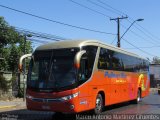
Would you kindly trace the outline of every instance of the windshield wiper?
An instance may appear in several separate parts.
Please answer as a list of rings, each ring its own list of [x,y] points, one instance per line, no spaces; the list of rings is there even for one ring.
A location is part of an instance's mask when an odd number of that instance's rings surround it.
[[[54,64],[53,61],[53,52],[52,50],[52,54],[49,64],[51,64],[50,68],[49,69],[49,74],[48,78],[46,82],[46,88],[48,85],[48,80],[49,82],[52,74],[53,84],[54,84],[56,80],[54,74],[54,70],[52,69]]]

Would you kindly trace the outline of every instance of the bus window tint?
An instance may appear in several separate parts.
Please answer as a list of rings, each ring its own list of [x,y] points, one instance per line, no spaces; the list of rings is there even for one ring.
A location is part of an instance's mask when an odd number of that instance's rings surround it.
[[[98,62],[98,69],[111,70],[121,71],[132,72],[146,72],[148,69],[149,64],[147,60],[145,60],[132,56],[118,52],[117,52],[103,48],[101,48],[100,51]]]
[[[88,67],[88,60],[86,59],[88,59],[85,53],[81,58],[80,64],[79,75],[78,73],[78,78],[81,84],[82,83],[84,82],[88,79],[89,75],[88,70],[89,72]]]
[[[39,74],[38,76],[39,72],[38,74],[39,70],[38,72],[39,68],[39,67],[37,63],[35,62],[36,63],[31,62],[33,63],[31,64],[35,64],[33,68],[32,69],[31,75],[32,73],[31,77],[32,75],[31,79],[35,81],[35,80],[39,80],[38,79]]]
[[[112,59],[111,59],[113,66],[112,64],[112,69],[115,70],[123,70],[123,63],[122,58],[122,54],[117,52],[111,52],[115,54],[112,54]]]
[[[148,66],[147,68],[148,65],[146,60],[143,60],[143,71],[148,71]]]
[[[123,63],[121,58],[121,54],[118,53],[113,51],[102,48],[101,47],[98,63],[98,69],[111,70],[122,70],[123,68]]]
[[[99,56],[98,65],[98,69],[106,69],[109,68],[107,69],[111,68],[110,57],[107,49],[101,48]]]
[[[48,50],[44,51],[36,51],[34,54],[34,62],[32,58],[32,60],[30,65],[30,69],[28,75],[27,87],[30,87],[34,89],[41,89],[45,90],[49,89],[55,91],[74,88],[76,85],[76,70],[74,66],[74,58],[76,54],[79,50],[79,48],[69,48],[67,49]]]
[[[81,64],[80,68],[79,73],[80,78],[83,79],[83,83],[84,82],[90,78],[92,73],[95,60],[95,58],[97,51],[97,47],[95,46],[83,46],[83,48],[81,49],[86,50],[86,54],[83,56],[82,56],[81,60]]]

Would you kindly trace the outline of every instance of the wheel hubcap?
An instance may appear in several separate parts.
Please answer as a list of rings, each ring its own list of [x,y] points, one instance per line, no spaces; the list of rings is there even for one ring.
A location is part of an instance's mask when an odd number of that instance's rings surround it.
[[[137,101],[139,102],[141,98],[140,93],[141,92],[138,92]]]
[[[97,98],[96,103],[96,107],[97,111],[100,111],[102,106],[101,103],[102,105],[100,98]]]

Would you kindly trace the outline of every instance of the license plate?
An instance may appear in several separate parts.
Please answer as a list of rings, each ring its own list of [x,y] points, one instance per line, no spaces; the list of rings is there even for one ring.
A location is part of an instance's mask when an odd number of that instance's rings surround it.
[[[50,108],[50,106],[46,105],[42,105],[42,109],[49,110]]]

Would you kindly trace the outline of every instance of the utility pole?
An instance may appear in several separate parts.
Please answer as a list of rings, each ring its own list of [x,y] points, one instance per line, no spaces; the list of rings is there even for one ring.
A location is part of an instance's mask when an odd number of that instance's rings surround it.
[[[24,58],[23,69],[23,93],[24,93],[23,97],[23,101],[25,101],[25,96],[26,92],[25,89],[26,91],[25,87],[26,89],[25,84],[26,75],[25,77],[26,73],[26,60]],[[23,48],[24,52],[23,50],[25,56],[26,52],[26,45],[27,35],[25,33],[24,38],[24,50]]]
[[[26,41],[27,37],[28,36],[24,35],[24,46],[23,50],[24,56],[26,53]],[[24,74],[26,71],[26,62],[24,58],[24,65],[23,63],[24,67],[23,70],[24,68]]]
[[[26,61],[24,58],[23,69],[23,90],[24,94],[23,101],[25,101],[26,93]],[[23,50],[25,56],[26,52],[26,48],[27,42],[26,44],[27,40],[27,37],[32,37],[32,35],[30,34],[24,34],[24,50],[23,48],[24,52]]]
[[[117,21],[117,47],[120,47],[120,19],[127,19],[128,17],[127,16],[125,17],[121,16],[123,17],[119,17],[111,19],[109,20],[113,20]]]

